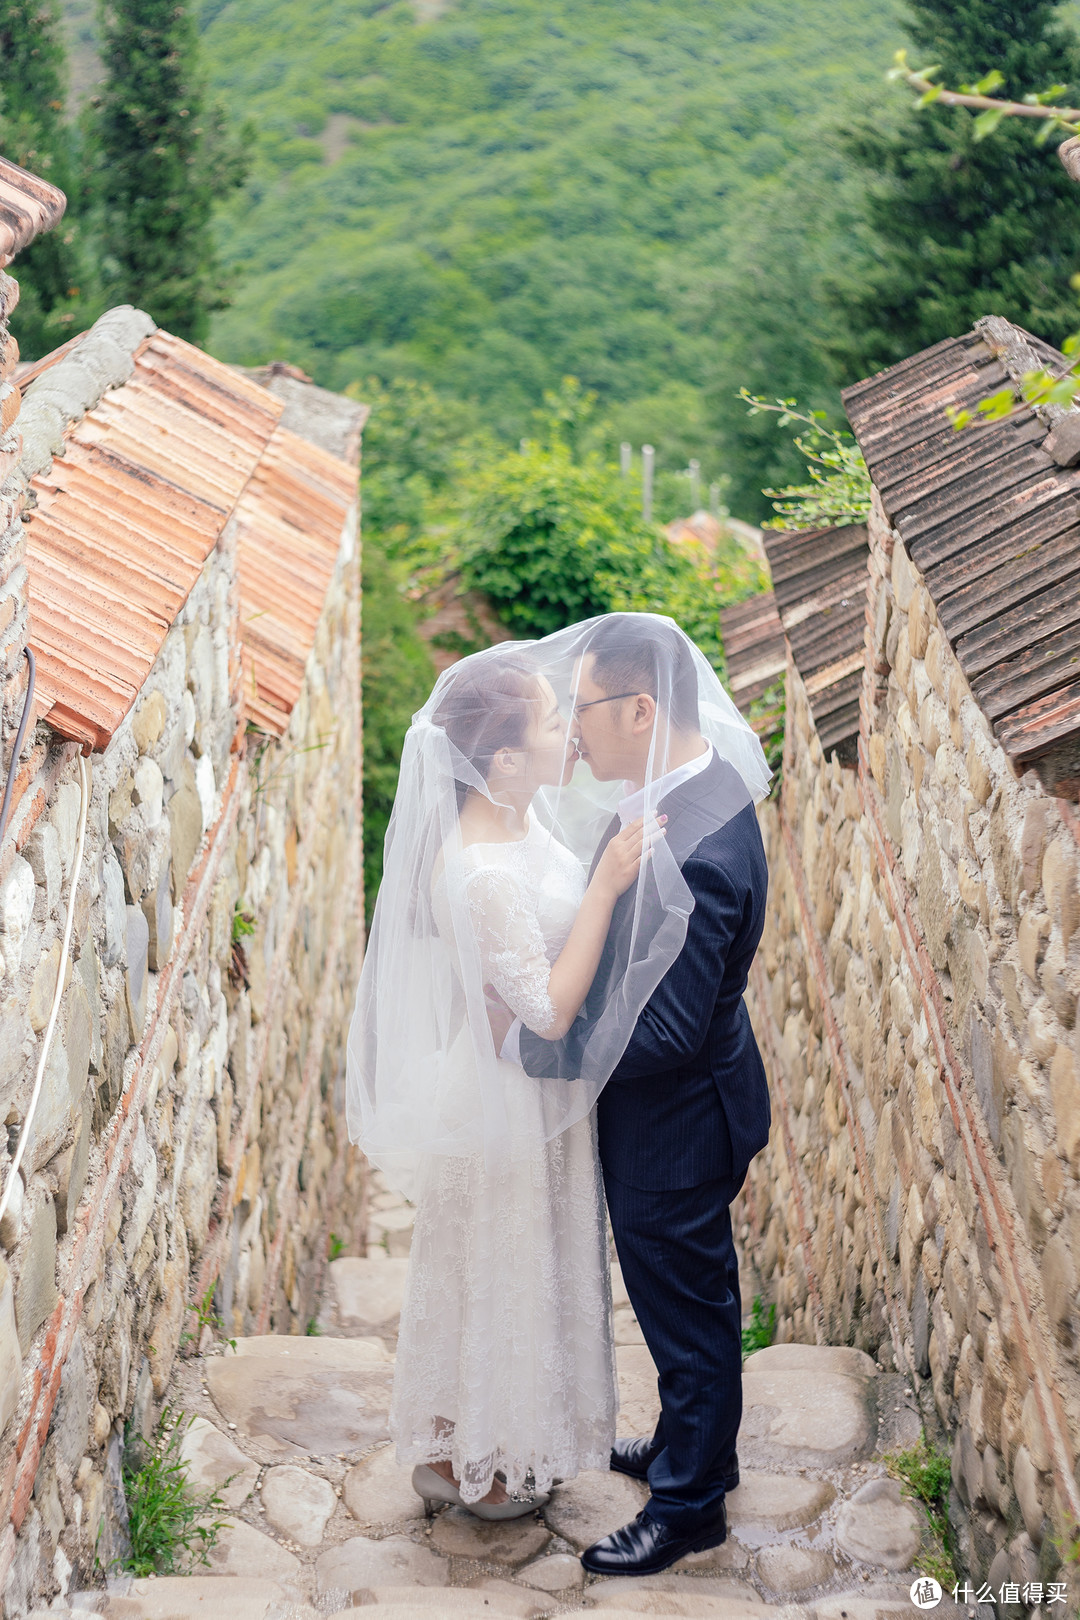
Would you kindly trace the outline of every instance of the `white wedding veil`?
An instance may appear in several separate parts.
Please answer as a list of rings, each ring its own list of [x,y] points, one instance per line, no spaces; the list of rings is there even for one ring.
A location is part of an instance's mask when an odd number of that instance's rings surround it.
[[[760,744],[703,655],[672,620],[649,614],[605,614],[533,642],[508,642],[469,656],[444,672],[406,734],[395,802],[385,842],[384,867],[348,1041],[347,1112],[349,1135],[395,1184],[409,1191],[425,1155],[481,1156],[492,1173],[537,1149],[588,1113],[624,1051],[638,1016],[682,948],[693,900],[679,868],[700,840],[767,793],[770,775]],[[528,1023],[529,1009],[503,1005],[494,986],[504,983],[486,933],[485,906],[502,906],[527,945],[539,896],[565,889],[568,864],[580,895],[599,844],[620,825],[616,812],[633,784],[595,778],[586,759],[575,759],[575,705],[584,737],[586,696],[593,716],[641,691],[656,699],[657,717],[649,736],[644,788],[626,813],[668,816],[668,836],[656,843],[630,891],[619,901],[592,990],[569,1035],[537,1078],[500,1057],[488,1012],[493,1006]],[[469,792],[500,802],[489,780],[495,753],[508,748],[527,758],[541,717],[552,713],[552,691],[568,727],[558,771],[549,769],[529,808],[528,843],[508,874],[506,847],[464,843],[458,816]],[[697,757],[671,773],[690,747]],[[495,879],[482,881],[489,852]]]

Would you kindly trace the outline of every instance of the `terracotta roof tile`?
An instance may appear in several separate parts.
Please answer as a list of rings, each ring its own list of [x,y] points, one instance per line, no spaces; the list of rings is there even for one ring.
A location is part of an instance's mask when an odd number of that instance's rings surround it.
[[[38,709],[55,731],[98,750],[105,747],[133,703],[171,625],[190,592],[265,449],[281,413],[281,404],[241,375],[179,339],[158,330],[138,346],[131,380],[106,394],[65,434],[64,453],[31,481],[37,504],[28,524],[30,642],[38,661]]]
[[[1033,411],[1022,404],[1003,422],[954,431],[946,416],[946,406],[968,406],[1010,384],[1008,349],[995,339],[992,327],[1055,370],[1065,366],[1062,356],[1021,330],[992,319],[961,339],[948,340],[844,392],[845,406],[887,514],[921,572],[959,663],[1003,747],[1020,769],[1035,766],[1048,788],[1075,794],[1080,783],[1080,700],[1076,676],[1080,658],[1080,471],[1057,464],[1047,448],[1048,428]]]
[[[6,265],[38,235],[53,228],[63,215],[67,200],[63,193],[35,175],[6,159],[0,157],[0,269]]]
[[[337,563],[344,528],[358,491],[358,470],[279,425],[236,508],[242,634],[245,653],[245,707],[254,724],[276,736],[283,735],[300,691],[325,597]]]
[[[806,531],[766,532],[763,537],[774,587],[776,604],[794,663],[803,680],[821,745],[827,756],[835,750],[842,764],[854,763],[859,723],[859,704],[862,679],[869,549],[865,525],[849,525]]]
[[[773,592],[767,591],[721,610],[720,617],[728,684],[733,699],[742,713],[747,714],[752,704],[783,676],[786,668],[786,643]]]

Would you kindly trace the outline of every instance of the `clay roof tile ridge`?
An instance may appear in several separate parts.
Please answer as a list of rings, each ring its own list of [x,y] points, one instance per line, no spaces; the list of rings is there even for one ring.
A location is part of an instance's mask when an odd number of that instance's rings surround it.
[[[23,399],[18,424],[24,442],[20,468],[28,480],[47,469],[54,456],[62,452],[64,436],[69,426],[97,406],[106,391],[120,386],[131,378],[139,345],[157,329],[150,316],[128,304],[109,310],[84,335],[78,344],[64,357],[29,384]]]

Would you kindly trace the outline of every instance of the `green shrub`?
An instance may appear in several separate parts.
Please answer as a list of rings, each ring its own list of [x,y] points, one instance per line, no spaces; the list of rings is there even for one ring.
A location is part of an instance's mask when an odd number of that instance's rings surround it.
[[[748,717],[757,732],[762,743],[768,765],[774,774],[772,789],[773,795],[778,791],[783,759],[783,751],[786,709],[786,687],[785,678],[781,677],[750,705]]]
[[[753,593],[763,583],[758,565],[736,547],[719,559],[709,559],[701,547],[671,544],[658,526],[642,519],[640,490],[595,451],[577,452],[581,421],[590,413],[591,399],[569,378],[559,393],[548,395],[537,438],[523,441],[518,451],[481,451],[466,477],[460,524],[462,570],[466,583],[487,596],[501,620],[518,637],[542,636],[580,620],[611,611],[650,611],[670,615],[697,643],[720,671],[723,667],[719,606]]]

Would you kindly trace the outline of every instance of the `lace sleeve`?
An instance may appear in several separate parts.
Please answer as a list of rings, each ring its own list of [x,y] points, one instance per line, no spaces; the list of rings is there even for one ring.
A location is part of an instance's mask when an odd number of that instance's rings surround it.
[[[543,1035],[555,1025],[556,1013],[548,992],[550,967],[529,891],[516,875],[502,867],[486,866],[471,871],[464,886],[469,918],[479,943],[485,976],[515,1016],[537,1035]]]

